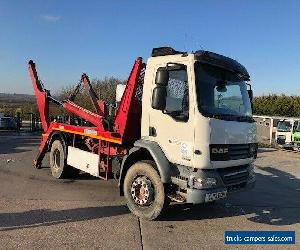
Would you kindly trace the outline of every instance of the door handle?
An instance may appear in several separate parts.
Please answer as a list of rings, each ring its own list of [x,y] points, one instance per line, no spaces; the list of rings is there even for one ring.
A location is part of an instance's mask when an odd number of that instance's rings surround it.
[[[197,155],[201,155],[201,151],[197,149],[193,152]]]

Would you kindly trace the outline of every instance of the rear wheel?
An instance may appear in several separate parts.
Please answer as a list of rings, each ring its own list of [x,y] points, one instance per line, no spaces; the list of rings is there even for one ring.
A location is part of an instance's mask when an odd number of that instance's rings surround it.
[[[153,220],[157,218],[164,210],[168,204],[164,186],[158,173],[154,168],[155,164],[150,161],[140,161],[131,166],[128,171],[125,177],[124,184],[124,194],[127,201],[127,205],[131,212],[137,216],[141,218],[149,220]]]
[[[79,170],[67,165],[66,160],[67,157],[64,146],[61,141],[62,140],[56,140],[52,143],[51,147],[50,156],[50,165],[52,176],[58,179],[69,177],[73,177],[75,175],[79,173]]]

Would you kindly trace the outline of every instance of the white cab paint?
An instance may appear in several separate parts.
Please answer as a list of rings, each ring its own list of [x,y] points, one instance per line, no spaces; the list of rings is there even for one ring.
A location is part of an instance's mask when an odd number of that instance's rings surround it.
[[[255,143],[256,141],[256,124],[254,123],[241,122],[233,121],[227,121],[210,118],[211,135],[210,144],[242,144]]]
[[[148,59],[143,88],[141,134],[142,138],[157,142],[170,162],[189,167],[204,169],[218,168],[222,168],[248,164],[254,161],[253,158],[225,161],[210,161],[210,144],[247,144],[256,142],[256,124],[252,123],[220,120],[212,118],[206,117],[202,115],[198,108],[197,97],[195,86],[195,79],[194,66],[195,60],[194,55],[190,54],[186,56],[176,55],[152,57]],[[155,78],[158,67],[165,67],[169,62],[174,62],[186,65],[189,85],[189,120],[185,122],[176,121],[171,117],[158,110],[151,108],[152,93],[155,86]],[[150,136],[149,131],[150,126],[156,129],[157,134],[154,136]]]

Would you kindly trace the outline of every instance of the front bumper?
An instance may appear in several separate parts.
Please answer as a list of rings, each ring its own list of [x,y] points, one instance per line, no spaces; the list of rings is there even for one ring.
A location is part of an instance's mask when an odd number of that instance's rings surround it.
[[[221,169],[208,170],[200,169],[195,172],[182,171],[181,175],[186,174],[184,178],[181,176],[181,182],[177,184],[182,191],[180,193],[185,199],[187,203],[191,203],[195,204],[211,202],[217,200],[226,198],[230,194],[234,192],[247,190],[252,189],[255,185],[255,177],[252,164],[246,165]],[[195,178],[212,178],[216,179],[216,185],[212,187],[206,188],[195,188],[191,180]],[[187,181],[182,181],[183,179]]]
[[[290,149],[294,147],[293,143],[287,143],[283,144],[278,144],[276,145],[280,148],[290,148]]]
[[[283,148],[292,148],[293,146],[293,142],[286,142],[286,138],[285,137],[283,138],[279,138],[281,137],[277,138],[276,142],[278,147]]]
[[[255,179],[254,181],[248,182],[240,188],[232,189],[224,187],[215,188],[204,190],[188,188],[187,190],[186,201],[188,203],[198,204],[201,203],[206,203],[217,200],[223,199],[227,197],[230,194],[237,191],[243,191],[252,189],[255,185]],[[212,195],[215,197],[213,200],[209,201],[206,198]],[[219,194],[223,193],[223,192],[227,194],[223,197],[215,194]]]

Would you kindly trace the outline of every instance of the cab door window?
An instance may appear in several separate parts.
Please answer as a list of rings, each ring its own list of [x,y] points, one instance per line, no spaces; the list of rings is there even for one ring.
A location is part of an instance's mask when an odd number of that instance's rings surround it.
[[[167,88],[167,92],[165,113],[172,116],[176,120],[187,121],[189,116],[189,98],[188,83],[187,72],[186,67],[182,69],[169,70],[169,78]]]

